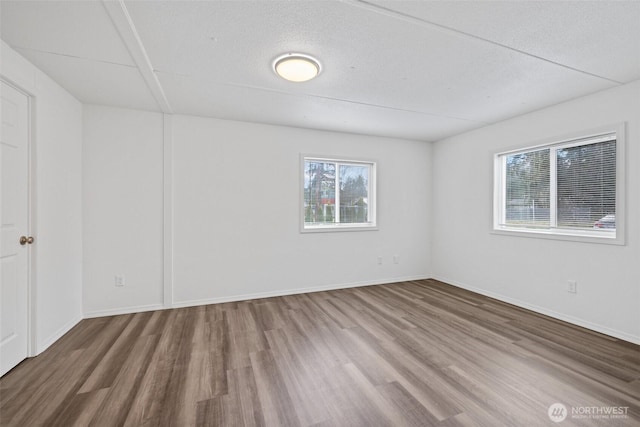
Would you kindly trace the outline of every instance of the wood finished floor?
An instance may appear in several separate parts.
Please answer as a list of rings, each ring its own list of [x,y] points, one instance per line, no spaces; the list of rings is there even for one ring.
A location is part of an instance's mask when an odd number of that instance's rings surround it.
[[[0,380],[0,426],[121,426],[241,426],[512,426],[640,426],[640,347],[571,325],[432,280],[427,280],[83,320],[43,354],[23,362]],[[577,419],[570,416],[560,424],[552,423],[546,412],[556,401],[570,407],[627,407],[627,419]]]

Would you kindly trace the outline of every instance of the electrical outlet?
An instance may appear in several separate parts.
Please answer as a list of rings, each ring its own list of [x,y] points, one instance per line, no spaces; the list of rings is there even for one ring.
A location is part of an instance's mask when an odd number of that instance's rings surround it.
[[[382,265],[383,261],[383,257],[382,256],[378,256],[377,259],[377,261],[378,265]]]
[[[393,256],[393,260],[394,264],[399,264],[400,260],[400,256],[396,254],[396,255]]]
[[[124,287],[125,285],[125,277],[122,275],[115,275],[114,280],[116,288],[117,287]]]
[[[577,293],[577,281],[573,280],[569,280],[568,283],[567,291],[570,293]]]

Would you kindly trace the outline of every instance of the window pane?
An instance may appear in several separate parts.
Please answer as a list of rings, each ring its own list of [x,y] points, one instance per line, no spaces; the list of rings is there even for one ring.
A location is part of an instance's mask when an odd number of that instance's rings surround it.
[[[375,200],[375,163],[355,160],[345,161],[330,159],[303,157],[303,197],[304,205],[301,210],[303,214],[303,230],[317,231],[358,230],[376,229]]]
[[[549,160],[550,149],[540,150],[506,156],[505,215],[506,224],[527,227],[549,227],[550,221],[550,164]]]
[[[615,229],[616,183],[616,141],[613,140],[557,150],[557,191],[558,213],[558,227],[587,228],[600,228]]]
[[[324,223],[335,223],[335,201],[336,197],[335,188],[336,163],[305,161],[304,182],[304,197],[305,223],[319,224]]]
[[[340,195],[340,223],[364,223],[368,222],[368,204],[369,196],[368,192],[369,184],[369,167],[361,165],[339,165]]]

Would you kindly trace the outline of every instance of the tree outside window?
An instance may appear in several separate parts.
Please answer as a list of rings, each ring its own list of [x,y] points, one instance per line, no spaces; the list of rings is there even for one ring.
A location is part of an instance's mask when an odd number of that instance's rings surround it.
[[[371,162],[332,160],[311,158],[304,158],[304,229],[320,228],[375,227],[374,185],[375,175],[375,164]]]

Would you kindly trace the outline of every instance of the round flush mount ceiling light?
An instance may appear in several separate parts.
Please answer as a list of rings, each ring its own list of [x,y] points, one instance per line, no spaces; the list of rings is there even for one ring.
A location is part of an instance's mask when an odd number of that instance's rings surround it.
[[[320,73],[321,69],[320,63],[313,57],[305,54],[297,53],[288,53],[277,57],[273,63],[273,68],[277,75],[286,80],[294,82],[304,82],[313,79]]]

